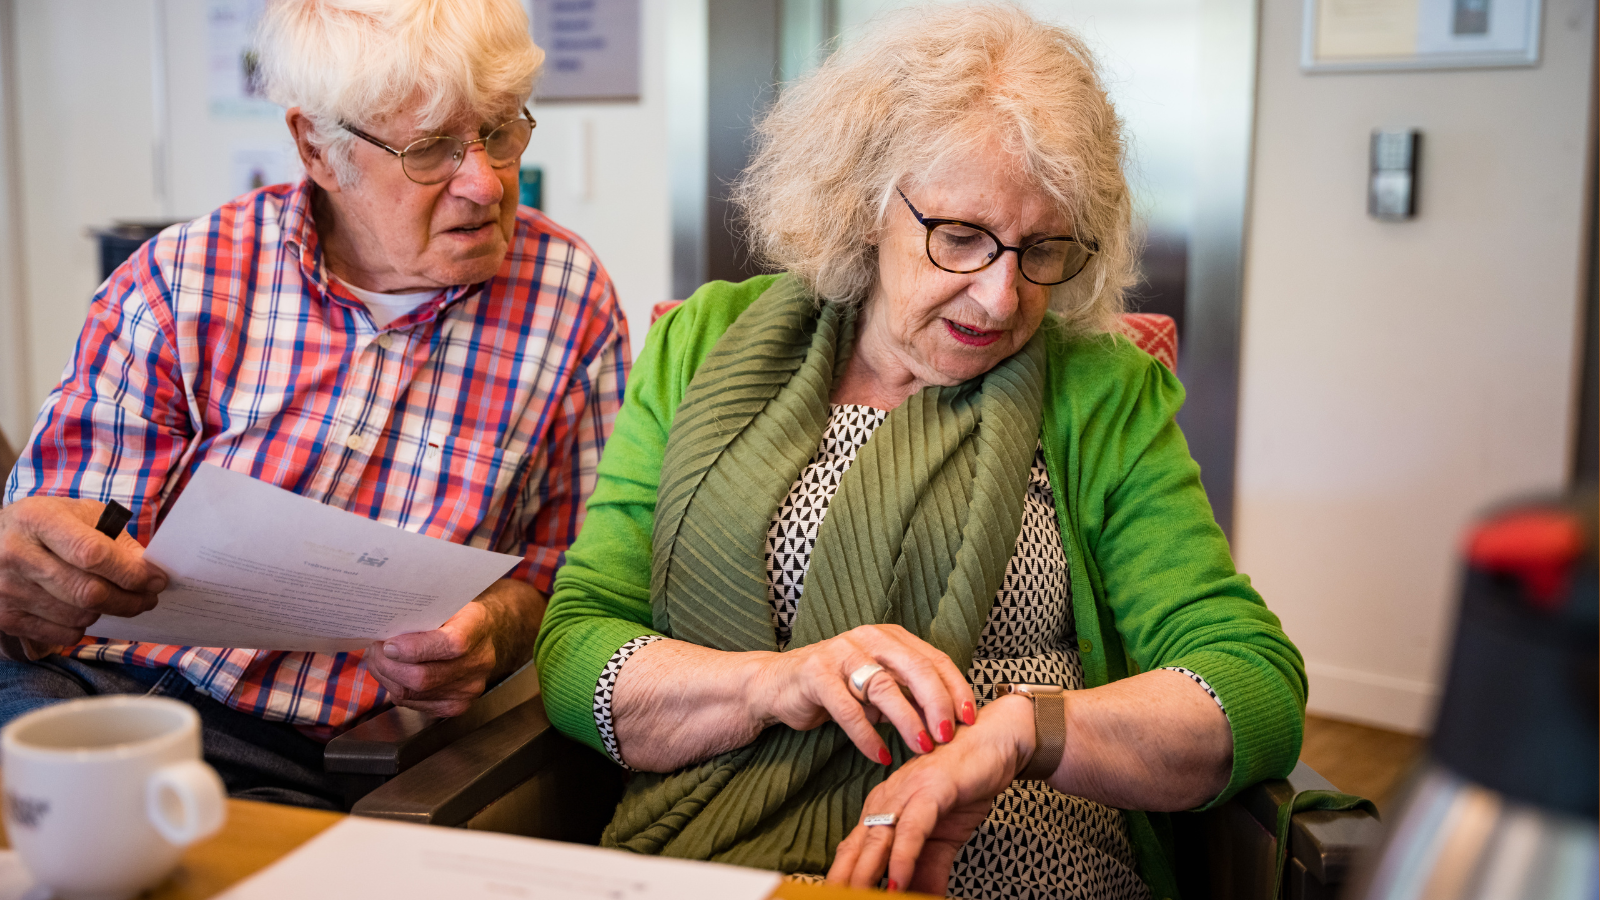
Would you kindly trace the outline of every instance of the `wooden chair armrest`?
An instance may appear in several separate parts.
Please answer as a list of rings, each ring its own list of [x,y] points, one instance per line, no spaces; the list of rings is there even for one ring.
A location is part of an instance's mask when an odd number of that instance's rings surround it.
[[[1290,858],[1298,862],[1307,874],[1323,885],[1337,885],[1347,878],[1351,866],[1360,855],[1377,847],[1383,836],[1383,829],[1378,820],[1364,810],[1342,811],[1307,811],[1294,815],[1290,825]],[[1290,802],[1296,793],[1307,790],[1336,790],[1338,789],[1304,762],[1299,762],[1287,779],[1265,781],[1241,791],[1236,799],[1269,834],[1275,834],[1278,809]]]
[[[624,771],[600,754],[565,737],[551,725],[538,694],[420,762],[363,797],[353,806],[352,814],[441,826],[478,828],[553,839],[594,843],[613,812],[624,783]]]
[[[324,752],[324,767],[327,772],[351,775],[393,776],[405,771],[432,754],[532,699],[539,698],[539,682],[534,665],[530,662],[479,697],[463,715],[445,718],[410,709],[397,707],[384,711],[329,741]]]

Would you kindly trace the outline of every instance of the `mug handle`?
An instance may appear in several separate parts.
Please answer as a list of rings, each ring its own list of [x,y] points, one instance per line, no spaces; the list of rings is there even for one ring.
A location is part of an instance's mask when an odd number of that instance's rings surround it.
[[[212,767],[198,760],[190,760],[165,766],[153,772],[146,784],[146,813],[155,829],[171,844],[182,847],[213,834],[221,828],[226,818],[226,791],[220,778]]]

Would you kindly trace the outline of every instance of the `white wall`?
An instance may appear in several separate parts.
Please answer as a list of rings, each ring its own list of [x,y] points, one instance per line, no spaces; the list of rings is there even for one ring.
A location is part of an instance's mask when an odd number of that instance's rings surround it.
[[[1299,71],[1302,0],[1264,0],[1251,217],[1247,253],[1235,554],[1308,658],[1312,710],[1414,731],[1427,729],[1452,635],[1458,542],[1473,513],[1519,492],[1558,488],[1566,481],[1577,363],[1588,140],[1595,40],[1593,0],[1546,0],[1541,64],[1525,69],[1311,75]],[[1381,223],[1365,215],[1368,134],[1374,127],[1418,127],[1424,132],[1418,217],[1409,223]]]
[[[151,3],[107,0],[63,0],[14,3],[18,142],[23,288],[29,360],[25,421],[6,423],[7,431],[23,439],[46,392],[59,378],[98,280],[95,245],[85,229],[118,218],[149,218],[159,215],[152,188],[152,121],[150,63]]]
[[[15,163],[18,145],[16,140],[15,79],[16,61],[11,36],[15,28],[10,3],[0,3],[0,428],[14,446],[21,441],[23,424],[27,421],[31,398],[25,388],[30,373],[28,333],[20,242],[20,181]]]
[[[671,186],[669,176],[669,118],[684,100],[668,96],[668,62],[681,51],[668,43],[669,27],[694,14],[695,0],[642,0],[641,5],[641,99],[639,103],[543,104],[532,108],[539,124],[523,162],[544,168],[544,210],[557,222],[573,230],[589,242],[611,275],[628,316],[635,355],[642,346],[652,304],[671,298]]]
[[[156,190],[157,136],[152,71],[154,0],[1,0],[14,16],[17,148],[12,172],[18,177],[19,234],[0,233],[7,250],[0,252],[0,330],[0,353],[14,361],[19,347],[27,352],[25,367],[0,366],[0,426],[18,442],[29,432],[35,412],[63,369],[98,281],[97,248],[87,229],[118,219],[188,218],[204,214],[233,196],[233,152],[239,147],[268,147],[288,141],[280,116],[221,119],[210,114],[206,82],[206,0],[165,0],[169,141],[164,155],[170,186],[164,197]],[[545,168],[545,211],[590,242],[616,283],[638,350],[652,303],[670,297],[671,251],[668,116],[686,100],[667,96],[668,24],[704,16],[704,0],[651,0],[642,4],[642,98],[636,103],[534,105],[538,126],[524,161]],[[574,178],[587,164],[589,189],[578,191]],[[4,289],[21,269],[20,290]],[[24,265],[9,263],[7,251],[20,255]],[[0,215],[7,199],[0,184]]]

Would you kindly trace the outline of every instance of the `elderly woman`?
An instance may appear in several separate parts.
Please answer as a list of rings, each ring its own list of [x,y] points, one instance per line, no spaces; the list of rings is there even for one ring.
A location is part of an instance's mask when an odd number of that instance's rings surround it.
[[[965,896],[1174,897],[1157,811],[1199,807],[1294,765],[1306,688],[1299,654],[1232,562],[1174,418],[1183,392],[1168,370],[1113,332],[1133,264],[1119,125],[1081,40],[1011,7],[917,9],[785,89],[761,125],[759,152],[736,192],[757,251],[784,275],[708,285],[654,326],[630,384],[583,529],[559,575],[536,653],[552,722],[636,772],[603,841],[613,847],[879,884]]]

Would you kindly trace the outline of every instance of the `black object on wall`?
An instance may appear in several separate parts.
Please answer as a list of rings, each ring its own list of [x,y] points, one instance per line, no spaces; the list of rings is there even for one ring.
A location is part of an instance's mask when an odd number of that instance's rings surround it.
[[[771,102],[779,69],[781,0],[708,0],[707,167],[704,255],[706,280],[738,281],[766,271],[754,264],[742,239],[728,197],[730,186],[748,164],[753,123]]]
[[[1600,363],[1597,339],[1600,335],[1600,203],[1595,194],[1600,185],[1600,137],[1596,131],[1597,114],[1592,109],[1589,168],[1587,252],[1588,256],[1581,379],[1577,393],[1577,403],[1572,478],[1575,483],[1600,482]]]
[[[111,273],[145,243],[175,222],[162,221],[158,222],[118,222],[107,228],[93,230],[92,234],[97,240],[99,253],[101,282],[110,277]]]

